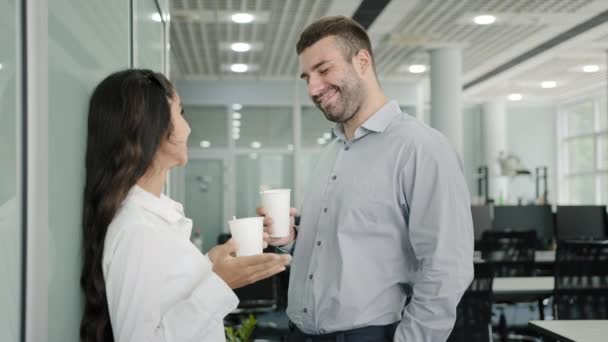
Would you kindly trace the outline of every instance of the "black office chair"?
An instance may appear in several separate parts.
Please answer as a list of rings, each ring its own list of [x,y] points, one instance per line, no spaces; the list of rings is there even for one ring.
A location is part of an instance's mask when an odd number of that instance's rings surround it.
[[[447,341],[450,342],[486,342],[492,340],[491,316],[492,314],[492,295],[494,272],[492,264],[486,263],[479,263],[475,265],[475,274],[474,279],[464,294],[457,308],[457,318],[452,332]]]
[[[483,232],[480,245],[481,249],[482,257],[485,261],[493,264],[495,275],[497,277],[503,277],[534,276],[535,268],[535,248],[537,237],[536,231],[531,230],[527,231],[487,231]]]
[[[608,319],[608,241],[559,241],[556,255],[554,301],[554,314],[556,319]]]
[[[537,232],[533,230],[512,231],[507,230],[503,231],[485,231],[482,235],[481,245],[482,259],[493,266],[495,277],[529,277],[535,275],[535,253],[537,242]],[[500,310],[499,320],[497,330],[500,337],[504,341],[512,339],[535,341],[537,339],[531,335],[527,326],[516,329],[508,326],[505,314],[504,313],[508,306],[512,306],[518,303],[508,302],[499,302],[495,307]],[[536,304],[538,307],[540,319],[544,319],[544,305],[543,300],[539,298]]]

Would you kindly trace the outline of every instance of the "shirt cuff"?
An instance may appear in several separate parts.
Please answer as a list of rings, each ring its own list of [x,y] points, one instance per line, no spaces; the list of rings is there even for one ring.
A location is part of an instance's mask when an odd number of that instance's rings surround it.
[[[211,275],[203,281],[193,293],[193,297],[199,302],[206,312],[209,312],[212,317],[216,317],[222,319],[236,308],[239,302],[239,299],[229,286],[216,274],[210,271]]]
[[[296,242],[295,238],[293,241],[288,244],[284,246],[278,246],[278,249],[282,251],[283,252],[291,254],[293,251],[295,244],[295,240]]]

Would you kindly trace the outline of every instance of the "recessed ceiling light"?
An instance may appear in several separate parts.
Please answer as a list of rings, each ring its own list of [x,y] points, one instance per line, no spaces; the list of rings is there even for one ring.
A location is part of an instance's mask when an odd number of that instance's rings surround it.
[[[425,65],[421,65],[415,64],[417,65],[410,65],[408,69],[409,72],[412,73],[422,73],[426,71],[426,67]]]
[[[204,140],[200,142],[200,146],[203,148],[209,148],[211,145],[212,144],[208,141]]]
[[[248,70],[248,66],[245,64],[232,64],[230,67],[231,71],[235,72],[240,73],[246,72]]]
[[[156,22],[162,22],[162,19],[160,14],[158,13],[154,13],[151,17],[152,20]]]
[[[4,69],[3,68],[3,66],[0,62],[0,70]]]
[[[255,149],[259,149],[261,147],[261,143],[257,141],[252,141],[254,142],[251,142],[250,146]]]
[[[241,113],[235,112],[233,114],[233,119],[238,120],[240,120],[242,116]]]
[[[600,69],[598,65],[586,65],[582,67],[583,72],[590,73],[596,72]]]
[[[233,124],[232,122],[233,127],[239,127],[241,126],[241,122],[238,120],[233,120]]]
[[[231,44],[231,49],[236,52],[245,52],[250,50],[251,48],[251,44],[242,42],[239,42]]]
[[[327,141],[323,138],[318,138],[317,141],[318,144],[321,145],[325,144],[326,142]]]
[[[541,83],[541,87],[547,89],[551,88],[555,88],[557,85],[558,84],[554,81],[544,81],[542,82]]]
[[[474,19],[473,20],[475,24],[482,25],[487,25],[492,24],[496,21],[496,17],[492,15],[481,15],[474,17]]]
[[[243,106],[240,104],[236,104],[236,103],[232,105],[232,109],[235,110],[241,110]]]
[[[231,16],[231,20],[236,23],[249,23],[253,21],[254,19],[253,15],[252,15],[248,13],[236,13],[232,15]]]
[[[522,100],[523,97],[522,94],[517,93],[513,93],[508,95],[508,99],[511,101],[518,101]]]
[[[327,133],[327,132],[323,134],[323,138],[327,140],[331,139],[331,133]]]

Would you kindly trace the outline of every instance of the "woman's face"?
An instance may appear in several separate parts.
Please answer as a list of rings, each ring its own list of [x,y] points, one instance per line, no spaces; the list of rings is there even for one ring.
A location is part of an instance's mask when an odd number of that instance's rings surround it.
[[[182,166],[186,164],[188,160],[187,148],[187,141],[190,134],[191,130],[183,115],[183,111],[180,96],[175,91],[175,95],[169,101],[171,112],[171,118],[172,132],[170,136],[161,143],[157,156],[157,160],[160,164],[160,166],[167,169],[176,166]]]

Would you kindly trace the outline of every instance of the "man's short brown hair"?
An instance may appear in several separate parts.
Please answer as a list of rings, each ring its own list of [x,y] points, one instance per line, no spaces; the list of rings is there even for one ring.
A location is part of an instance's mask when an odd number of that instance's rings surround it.
[[[364,28],[352,19],[342,16],[330,16],[319,19],[308,26],[301,34],[298,42],[296,46],[296,52],[299,55],[307,48],[313,45],[320,40],[328,36],[335,36],[343,52],[344,57],[349,61],[362,49],[367,50],[372,59],[372,65],[374,65],[374,59],[370,40],[368,35]]]

